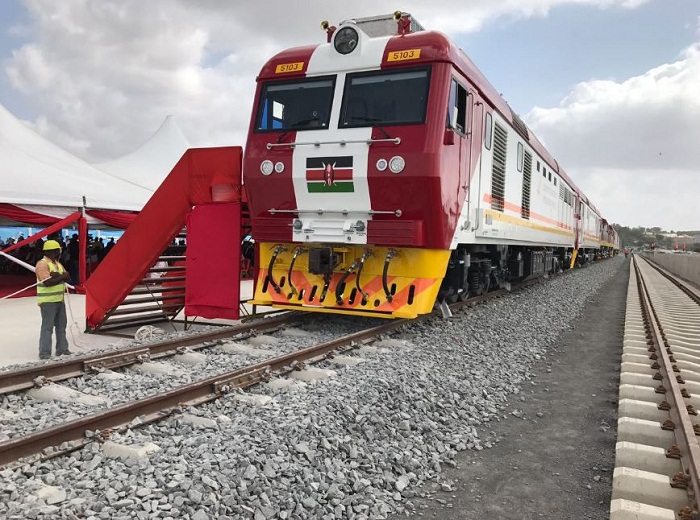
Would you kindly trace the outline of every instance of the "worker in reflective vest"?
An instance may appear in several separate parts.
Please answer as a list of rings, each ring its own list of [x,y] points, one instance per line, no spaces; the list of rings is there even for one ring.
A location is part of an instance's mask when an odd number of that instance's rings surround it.
[[[69,274],[58,260],[61,253],[60,244],[54,240],[47,240],[43,247],[44,257],[36,263],[37,288],[37,297],[42,319],[39,347],[40,359],[47,359],[51,357],[52,349],[52,335],[54,327],[56,332],[56,356],[70,354],[66,333],[67,318],[64,301],[65,287],[65,282],[69,281]]]

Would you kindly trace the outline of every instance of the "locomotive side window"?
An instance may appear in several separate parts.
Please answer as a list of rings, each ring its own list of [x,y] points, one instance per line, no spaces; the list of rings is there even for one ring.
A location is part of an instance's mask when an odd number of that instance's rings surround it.
[[[400,124],[415,124],[424,122],[427,102],[429,79],[428,69],[410,71],[361,73],[347,76],[339,127],[361,127]]]
[[[539,173],[540,169],[540,161],[537,161],[537,170]]]
[[[448,111],[448,119],[447,123],[449,128],[453,128],[463,134],[467,132],[466,124],[467,118],[467,90],[455,80],[453,79],[451,83],[450,92],[450,97]]]
[[[484,145],[487,150],[491,150],[492,140],[492,117],[490,112],[486,114],[485,122],[484,141]]]
[[[517,154],[517,170],[522,173],[523,168],[524,148],[522,143],[518,141]]]
[[[258,131],[289,130],[300,130],[324,128],[328,128],[335,82],[334,78],[301,80],[292,82],[270,82],[265,84],[262,91],[259,105],[258,122],[256,127]]]

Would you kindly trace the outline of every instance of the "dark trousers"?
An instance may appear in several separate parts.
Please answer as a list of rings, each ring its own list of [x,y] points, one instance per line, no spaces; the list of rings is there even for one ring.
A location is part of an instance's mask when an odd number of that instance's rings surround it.
[[[51,356],[52,350],[52,334],[55,327],[56,333],[56,355],[61,354],[69,350],[68,342],[66,336],[67,315],[64,302],[53,302],[49,303],[39,304],[42,320],[39,347],[40,356],[47,357]]]

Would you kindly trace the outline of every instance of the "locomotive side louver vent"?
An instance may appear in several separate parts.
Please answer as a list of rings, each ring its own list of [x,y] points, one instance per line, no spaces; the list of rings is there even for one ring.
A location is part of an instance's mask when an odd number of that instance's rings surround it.
[[[503,212],[504,208],[504,198],[505,184],[506,164],[507,142],[507,131],[496,122],[494,132],[493,158],[492,175],[492,183],[491,188],[492,200],[491,205],[492,209]]]
[[[517,132],[521,135],[527,140],[529,141],[529,132],[527,127],[520,117],[517,114],[513,113],[513,125]]]
[[[525,152],[524,158],[523,177],[522,193],[521,216],[524,219],[529,219],[530,215],[530,201],[531,179],[532,161],[532,157],[529,152]]]

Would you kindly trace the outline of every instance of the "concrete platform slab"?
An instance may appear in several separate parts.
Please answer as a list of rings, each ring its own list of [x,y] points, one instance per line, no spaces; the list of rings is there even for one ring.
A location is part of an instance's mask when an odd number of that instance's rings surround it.
[[[41,319],[35,296],[2,300],[0,300],[0,328],[3,332],[3,345],[0,366],[4,366],[35,361],[39,362],[39,354],[38,345]],[[84,333],[85,316],[85,295],[72,294],[66,297],[68,319],[67,336],[70,350],[76,353],[86,353],[97,348],[103,348],[111,345],[120,346],[128,344],[129,340],[117,339],[113,337],[100,336]]]

